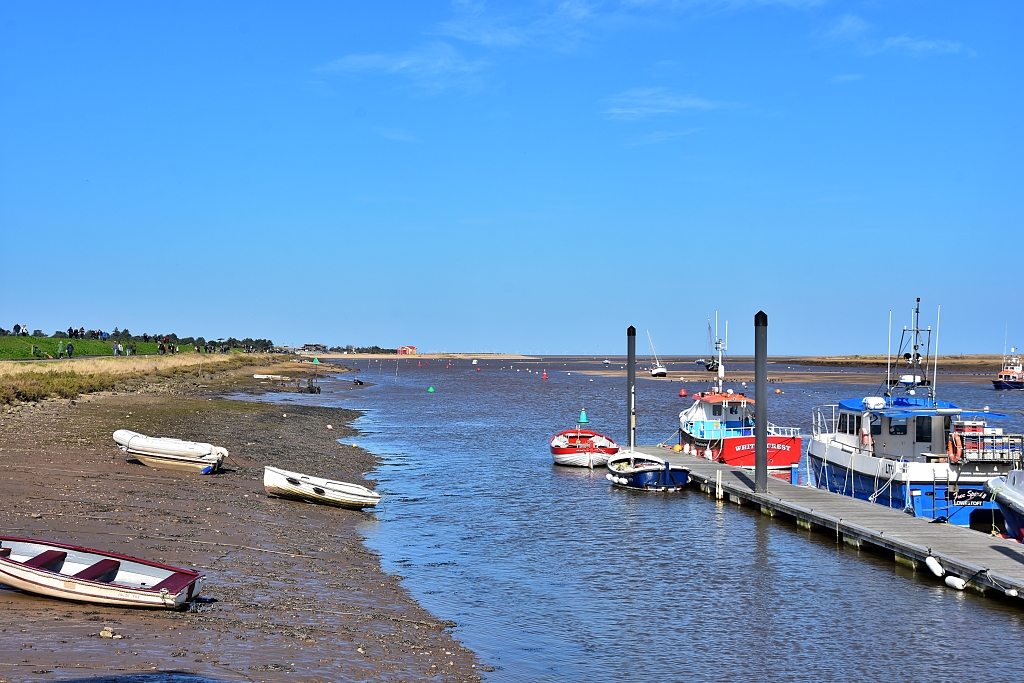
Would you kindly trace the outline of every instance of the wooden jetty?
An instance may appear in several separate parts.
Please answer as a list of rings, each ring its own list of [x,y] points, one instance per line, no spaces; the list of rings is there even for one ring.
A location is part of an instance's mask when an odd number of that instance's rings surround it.
[[[752,507],[767,515],[792,519],[802,528],[835,535],[836,540],[857,548],[891,551],[896,562],[914,569],[928,571],[924,566],[929,555],[938,561],[947,574],[965,580],[966,587],[981,593],[1024,597],[1024,545],[974,530],[912,517],[901,511],[819,489],[795,485],[769,476],[767,493],[755,493],[754,472],[652,446],[636,447],[637,452],[653,455],[690,469],[691,482],[707,493],[736,504]]]

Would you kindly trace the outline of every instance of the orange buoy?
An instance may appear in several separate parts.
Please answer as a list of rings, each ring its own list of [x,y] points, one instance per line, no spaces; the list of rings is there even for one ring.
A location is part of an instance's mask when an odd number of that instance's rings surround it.
[[[477,372],[480,372],[481,370],[481,368],[479,367],[476,368]]]
[[[687,397],[688,395],[687,390],[684,388],[679,391],[679,397]]]
[[[420,362],[418,361],[417,365],[418,367],[422,367],[422,362]]]
[[[546,371],[546,368],[543,372],[541,379],[543,380],[547,380],[548,378]]]

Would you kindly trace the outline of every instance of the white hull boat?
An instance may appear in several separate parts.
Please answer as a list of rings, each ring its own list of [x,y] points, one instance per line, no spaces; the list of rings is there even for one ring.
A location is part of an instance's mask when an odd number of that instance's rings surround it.
[[[113,438],[123,452],[130,454],[146,465],[155,467],[211,473],[219,470],[228,452],[225,448],[206,443],[186,441],[174,438],[152,437],[124,429],[113,432]]]
[[[131,607],[166,609],[179,609],[199,595],[205,577],[201,573],[118,554],[57,543],[13,537],[0,537],[0,583],[30,593],[73,601]]]
[[[264,473],[264,486],[267,493],[280,497],[352,509],[361,509],[375,507],[380,500],[380,494],[360,485],[334,481],[272,467],[266,465]]]

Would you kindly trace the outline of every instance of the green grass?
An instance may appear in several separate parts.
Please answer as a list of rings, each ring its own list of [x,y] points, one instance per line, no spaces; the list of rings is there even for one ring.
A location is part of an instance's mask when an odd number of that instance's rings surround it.
[[[4,336],[0,338],[0,359],[28,359],[37,358],[46,359],[48,355],[56,359],[58,342],[64,341],[65,347],[69,341],[74,344],[74,356],[113,356],[113,352],[111,347],[112,341],[90,340],[78,339],[70,340],[66,339]],[[151,343],[136,342],[139,355],[158,354],[158,343]],[[39,350],[34,357],[32,353],[32,344],[37,346]],[[187,351],[183,347],[182,352]],[[192,347],[186,349],[191,351]]]
[[[0,377],[0,405],[18,402],[36,401],[53,396],[71,399],[83,393],[111,390],[116,384],[118,379],[111,375],[101,374],[81,375],[75,372],[43,373],[30,372],[10,377]]]

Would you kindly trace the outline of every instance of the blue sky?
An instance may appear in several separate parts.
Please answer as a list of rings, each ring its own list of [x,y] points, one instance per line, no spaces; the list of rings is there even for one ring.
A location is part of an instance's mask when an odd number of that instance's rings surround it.
[[[50,331],[71,325],[196,335],[269,337],[280,343],[415,345],[426,350],[609,354],[623,352],[625,326],[650,329],[662,353],[703,353],[708,314],[730,320],[731,352],[750,352],[754,312],[769,312],[771,353],[884,353],[889,310],[901,327],[918,295],[930,324],[942,305],[940,352],[1001,352],[1007,325],[1011,342],[1024,346],[1019,251],[1022,217],[1022,4],[1017,2],[641,1],[630,2],[408,3],[0,3],[0,222],[5,283],[0,293],[0,327],[22,322]]]

